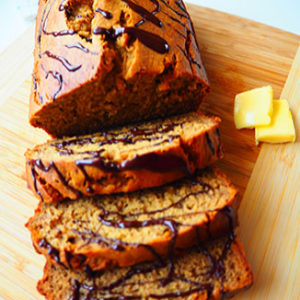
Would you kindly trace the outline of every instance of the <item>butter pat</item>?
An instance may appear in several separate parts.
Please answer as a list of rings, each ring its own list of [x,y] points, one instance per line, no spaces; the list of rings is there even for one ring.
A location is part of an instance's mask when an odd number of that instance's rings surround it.
[[[273,110],[273,91],[271,86],[265,86],[267,87],[258,88],[245,92],[236,95],[234,107],[234,119],[235,125],[237,129],[248,128],[252,128],[256,126],[267,125],[271,123],[271,119]]]
[[[294,124],[287,100],[273,100],[273,112],[272,119],[270,125],[264,126],[259,126],[255,128],[255,135],[256,143],[263,142],[275,143],[294,142],[296,137]]]

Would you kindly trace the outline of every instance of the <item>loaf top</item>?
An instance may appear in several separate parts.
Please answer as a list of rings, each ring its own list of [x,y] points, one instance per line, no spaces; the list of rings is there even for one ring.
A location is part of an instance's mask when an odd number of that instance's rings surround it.
[[[183,113],[196,110],[209,90],[206,73],[199,52],[192,23],[183,3],[178,0],[133,1],[129,0],[80,0],[40,0],[36,24],[36,42],[34,54],[34,64],[32,90],[30,101],[30,122],[33,126],[42,128],[54,137],[72,136],[96,132],[106,128]]]
[[[192,23],[182,1],[175,0],[167,1],[163,0],[143,1],[119,0],[86,0],[82,1],[74,0],[40,0],[36,31],[37,42],[35,50],[34,84],[38,94],[36,98],[37,103],[60,97],[96,78],[103,79],[114,67],[113,61],[116,55],[120,55],[123,80],[130,81],[137,76],[151,74],[162,74],[167,71],[166,66],[174,65],[173,76],[175,78],[183,73],[189,74],[207,84],[207,77],[201,61]]]
[[[103,272],[79,272],[60,268],[54,264],[48,262],[45,267],[43,279],[38,282],[38,291],[50,300],[64,300],[71,299],[75,300],[88,299],[150,299],[170,299],[174,298],[185,299],[220,299],[227,296],[231,296],[240,290],[248,287],[252,284],[253,278],[252,272],[247,262],[242,248],[237,241],[231,238],[222,238],[193,249],[188,253],[171,261],[150,263],[145,263],[129,268],[116,269]]]

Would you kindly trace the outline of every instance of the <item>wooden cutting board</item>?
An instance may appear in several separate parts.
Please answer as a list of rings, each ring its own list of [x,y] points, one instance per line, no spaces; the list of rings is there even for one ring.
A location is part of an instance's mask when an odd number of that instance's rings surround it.
[[[248,291],[236,296],[236,299],[300,299],[300,253],[299,249],[300,187],[300,154],[299,137],[296,144],[255,146],[253,130],[236,131],[232,120],[234,95],[239,92],[269,84],[273,86],[275,98],[279,98],[283,88],[282,96],[289,100],[296,125],[297,132],[300,137],[300,49],[295,57],[300,40],[299,36],[248,20],[194,5],[187,5],[195,25],[198,40],[211,83],[212,91],[203,106],[204,110],[221,116],[223,120],[221,131],[227,155],[219,165],[240,189],[243,199],[240,211],[240,224],[239,235],[245,246],[246,253],[253,267],[255,279],[254,286]],[[24,225],[39,202],[26,187],[23,152],[28,148],[47,139],[47,135],[40,130],[31,128],[28,123],[28,101],[32,63],[31,52],[33,48],[33,28],[30,28],[0,56],[0,183],[0,298],[18,300],[27,299],[42,299],[35,290],[36,281],[41,278],[44,258],[36,254],[31,244],[30,237]]]

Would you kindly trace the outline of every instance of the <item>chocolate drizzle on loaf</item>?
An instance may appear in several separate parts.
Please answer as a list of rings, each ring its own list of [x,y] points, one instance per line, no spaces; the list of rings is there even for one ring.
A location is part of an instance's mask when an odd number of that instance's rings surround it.
[[[43,14],[41,26],[42,32],[45,35],[51,35],[55,37],[59,37],[68,35],[72,35],[76,34],[76,31],[71,29],[66,29],[58,31],[47,31],[47,24],[49,16],[50,13],[56,1],[53,1],[52,4],[45,17]],[[59,7],[59,11],[61,12],[65,10],[65,9],[66,8],[62,9],[63,6],[62,3]],[[46,12],[46,7],[45,10]]]
[[[75,66],[71,65],[69,61],[63,57],[59,56],[58,56],[47,50],[43,53],[40,55],[43,56],[45,55],[50,58],[58,61],[70,72],[74,72],[78,70],[83,66],[81,65]]]
[[[98,53],[96,52],[94,52],[82,45],[81,43],[77,42],[77,43],[70,45],[66,45],[64,46],[70,49],[75,48],[76,48],[86,53],[91,53],[93,55],[98,55]]]
[[[150,0],[154,5],[154,10],[150,11],[141,5],[129,0],[120,0],[126,3],[129,8],[142,17],[133,27],[105,28],[100,26],[93,29],[94,35],[103,35],[106,41],[115,42],[117,38],[125,34],[129,35],[128,45],[137,40],[147,47],[158,53],[164,54],[170,51],[168,42],[160,36],[154,33],[138,28],[147,21],[160,28],[163,28],[163,23],[157,16],[158,13],[163,13],[175,22],[181,24],[185,30],[185,34],[181,33],[178,29],[174,29],[178,34],[185,38],[185,47],[177,46],[190,63],[192,71],[192,65],[196,65],[200,70],[201,64],[191,54],[190,48],[192,44],[192,38],[197,44],[191,21],[182,1],[174,1],[180,11],[171,6],[168,1],[160,0]],[[46,49],[42,54],[41,45],[42,35],[49,36],[56,38],[78,34],[76,30],[72,29],[52,30],[47,30],[48,19],[51,12],[55,6],[56,1],[49,0],[46,4],[41,18],[39,31],[37,36],[38,54],[40,58],[45,55],[60,62],[70,72],[75,72],[81,69],[82,65],[72,66],[66,58],[53,53]],[[59,89],[51,95],[54,101],[62,90],[64,83],[64,79],[62,74],[55,70],[50,71],[46,71],[46,79],[50,73],[59,83]],[[65,13],[67,17],[71,14],[69,7],[64,4],[65,0],[62,0],[58,7],[58,13]],[[105,19],[113,19],[113,14],[99,7],[95,9],[95,13],[100,13]],[[77,48],[88,54],[98,54],[89,50],[79,43],[75,43],[74,45],[66,46],[68,48]],[[39,87],[37,84],[36,91],[41,104],[45,103],[39,91]],[[162,3],[172,14],[171,16],[160,8]],[[92,42],[91,37],[83,37],[88,41]],[[183,18],[188,21],[183,22],[177,18]],[[185,22],[188,22],[192,29],[189,29]],[[197,47],[193,48],[199,53]]]
[[[55,92],[52,97],[54,101],[55,100],[57,96],[61,91],[63,86],[63,78],[62,74],[56,71],[51,70],[47,71],[44,66],[45,65],[41,64],[41,68],[44,70],[45,74],[45,76],[46,80],[49,76],[50,75],[55,79],[56,79],[59,85],[59,86],[56,92]]]
[[[156,13],[159,9],[160,7],[158,1],[151,1],[155,4],[156,8],[154,11],[155,12],[150,12],[143,7],[129,0],[121,0],[124,2],[134,11],[143,17],[143,20],[146,20],[152,23],[158,27],[163,27],[163,25],[161,21],[156,17],[154,13]],[[134,26],[137,27],[142,24],[139,22]]]
[[[151,13],[151,15],[155,16],[159,11],[160,13],[160,5],[158,1],[159,0],[149,0],[154,4],[155,8]],[[143,19],[139,21],[139,22],[135,24],[135,27],[139,27],[140,26],[146,22],[146,18],[143,18]]]
[[[96,8],[95,11],[96,12],[100,13],[104,18],[108,19],[112,19],[113,17],[112,13],[109,12],[105,10],[98,8]]]
[[[97,27],[92,31],[96,35],[104,35],[106,40],[113,42],[120,36],[125,33],[130,36],[130,41],[133,42],[136,40],[138,40],[143,44],[149,48],[161,54],[167,53],[169,50],[169,45],[164,39],[159,36],[155,34],[138,28],[132,27],[127,27],[111,28],[109,29],[101,27]]]
[[[43,34],[47,36],[60,37],[68,35],[72,35],[76,34],[76,31],[70,29],[66,29],[58,31],[47,31],[47,24],[49,15],[56,1],[47,1],[41,19],[39,31],[37,38],[38,52],[39,57],[41,58],[46,55],[49,58],[54,59],[58,61],[70,72],[75,72],[79,70],[82,66],[82,65],[75,66],[71,65],[67,59],[61,56],[54,54],[48,50],[42,53],[41,46],[41,40]],[[50,75],[58,81],[59,87],[57,91],[52,95],[52,99],[55,100],[62,89],[64,81],[62,74],[56,71],[52,70],[47,70],[42,63],[41,67],[45,72],[46,74],[45,78],[47,79]],[[63,0],[59,6],[59,11],[62,12],[66,10],[63,4],[64,0]],[[43,104],[43,96],[38,92],[40,103]],[[37,92],[40,86],[36,85],[35,91]],[[83,51],[84,47],[77,47]],[[89,52],[84,51],[88,54]]]
[[[39,243],[39,247],[48,249],[47,254],[55,260],[60,266],[65,267],[65,265],[61,262],[60,258],[59,251],[54,247],[44,238]]]

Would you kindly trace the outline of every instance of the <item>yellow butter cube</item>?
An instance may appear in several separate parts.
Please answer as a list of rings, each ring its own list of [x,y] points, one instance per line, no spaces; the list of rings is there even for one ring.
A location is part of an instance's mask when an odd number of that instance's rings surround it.
[[[287,100],[273,100],[273,112],[272,119],[270,125],[264,126],[259,126],[255,128],[255,135],[256,143],[262,142],[277,143],[290,142],[294,142],[296,137],[294,124]]]
[[[273,110],[273,91],[271,86],[265,86],[267,87],[258,88],[245,92],[236,95],[234,107],[234,119],[235,125],[237,129],[246,128],[252,128],[259,125],[266,125],[270,124]]]

